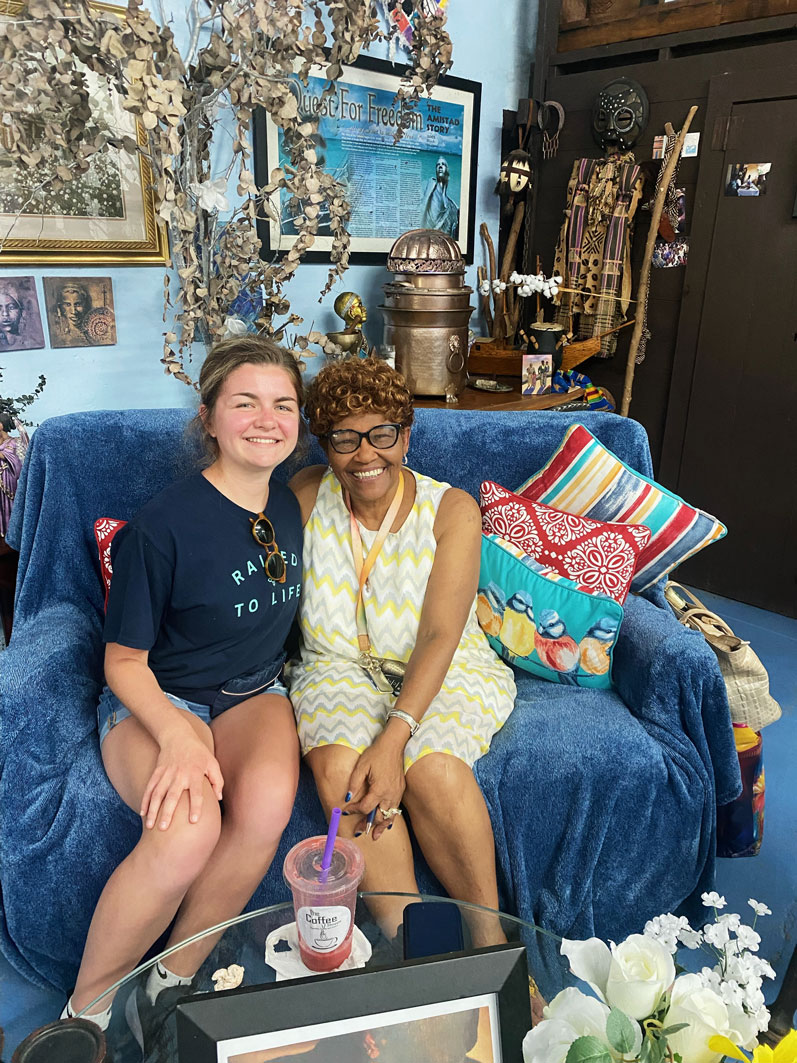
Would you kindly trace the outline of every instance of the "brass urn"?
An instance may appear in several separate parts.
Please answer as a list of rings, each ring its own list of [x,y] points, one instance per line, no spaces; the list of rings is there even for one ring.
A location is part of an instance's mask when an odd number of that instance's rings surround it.
[[[467,383],[468,323],[474,308],[468,302],[473,289],[464,284],[465,263],[456,240],[437,230],[415,229],[402,234],[395,242],[388,255],[387,268],[394,276],[394,280],[384,285],[385,303],[380,307],[384,317],[384,343],[395,347],[397,369],[403,374],[412,394],[427,396],[456,396]]]

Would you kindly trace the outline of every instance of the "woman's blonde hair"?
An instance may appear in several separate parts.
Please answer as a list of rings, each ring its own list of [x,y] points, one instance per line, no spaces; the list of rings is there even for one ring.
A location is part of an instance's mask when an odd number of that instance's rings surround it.
[[[328,363],[308,385],[305,409],[311,432],[318,437],[326,437],[336,424],[348,416],[376,412],[407,428],[413,423],[414,415],[411,395],[403,376],[385,362],[375,358],[350,357],[344,360]]]
[[[206,422],[212,422],[217,402],[225,381],[234,370],[247,364],[279,367],[284,370],[292,380],[300,411],[304,398],[304,388],[300,371],[293,355],[268,337],[249,334],[223,340],[214,345],[204,362],[199,375],[200,402],[205,407],[204,418],[198,414],[189,424],[189,430],[198,437],[205,454],[204,464],[209,464],[219,456],[218,441],[207,431]],[[300,415],[298,444],[291,458],[296,459],[301,457],[307,452],[308,436],[306,424]]]

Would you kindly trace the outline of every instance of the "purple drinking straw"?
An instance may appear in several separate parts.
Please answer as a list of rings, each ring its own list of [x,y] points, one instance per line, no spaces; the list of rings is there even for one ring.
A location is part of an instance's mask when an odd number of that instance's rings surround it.
[[[332,811],[330,821],[319,877],[319,881],[322,885],[326,883],[331,865],[335,842],[342,810],[336,806]]]

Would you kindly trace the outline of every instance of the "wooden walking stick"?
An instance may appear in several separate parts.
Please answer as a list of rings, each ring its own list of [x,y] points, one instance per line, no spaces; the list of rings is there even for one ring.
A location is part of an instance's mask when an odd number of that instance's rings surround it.
[[[650,275],[654,246],[669,184],[681,154],[685,138],[698,107],[692,105],[677,138],[675,147],[665,167],[651,213],[650,225],[642,264],[636,302],[639,307],[644,307],[650,280]],[[637,352],[644,324],[644,314],[640,312],[636,316],[635,324],[629,347],[622,400],[620,411],[622,416],[628,416],[631,399]]]

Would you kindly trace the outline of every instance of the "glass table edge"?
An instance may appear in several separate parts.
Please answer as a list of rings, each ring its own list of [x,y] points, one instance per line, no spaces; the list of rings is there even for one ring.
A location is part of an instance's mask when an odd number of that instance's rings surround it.
[[[243,922],[270,915],[293,907],[293,901],[284,901],[279,903],[252,910],[201,931],[166,949],[142,963],[109,987],[75,1015],[79,1018],[95,1010],[97,1005],[109,994],[114,993],[162,960],[195,941],[216,933],[223,933],[228,929]],[[509,913],[453,898],[426,894],[385,891],[358,891],[358,901],[377,897],[406,898],[415,902],[431,902],[445,904],[455,904],[458,908],[499,916],[501,920],[515,925],[525,930],[530,930],[558,942],[562,941],[561,936]]]

